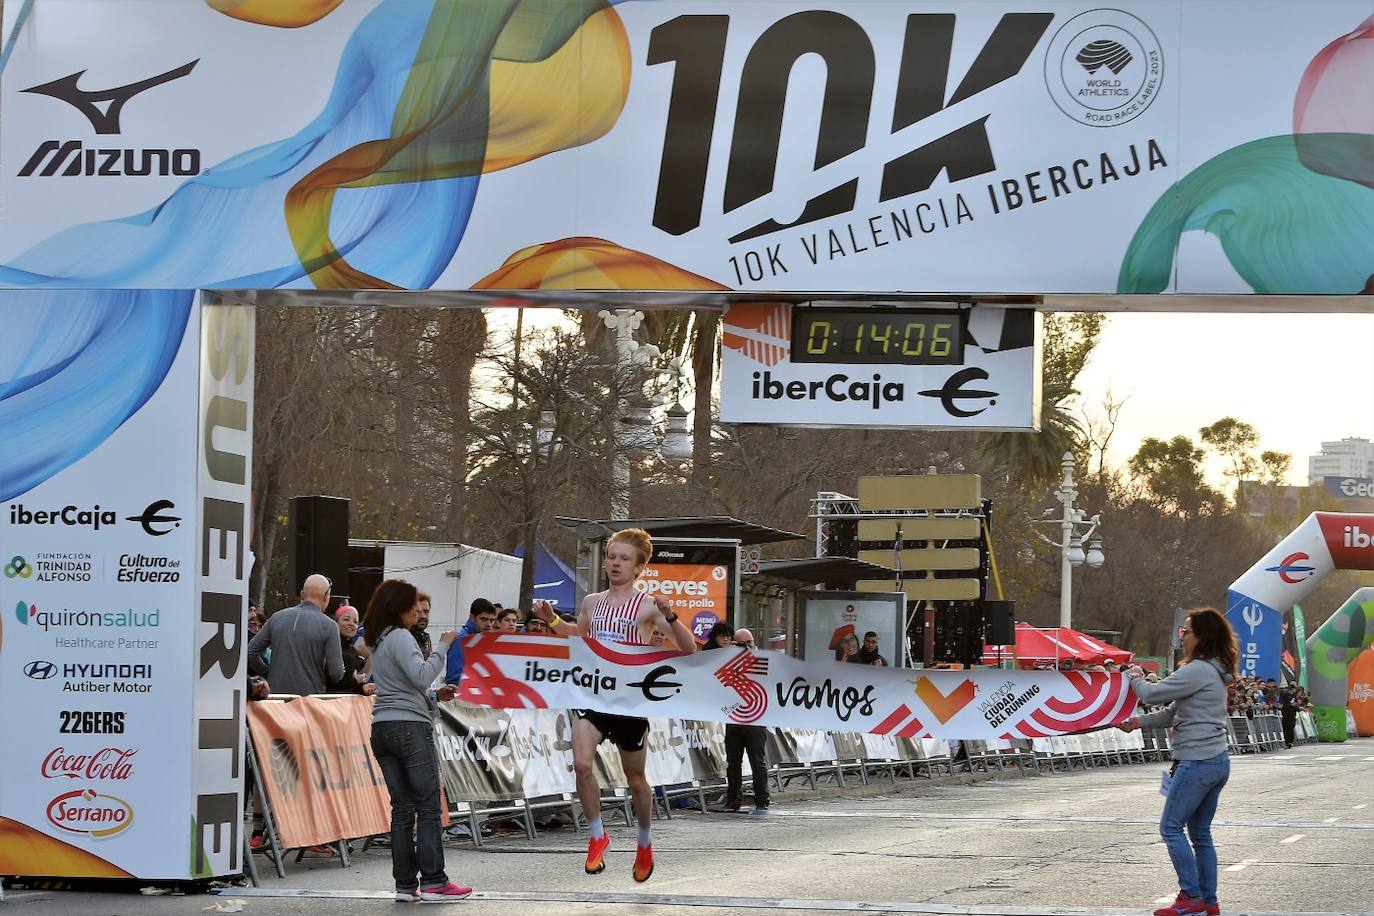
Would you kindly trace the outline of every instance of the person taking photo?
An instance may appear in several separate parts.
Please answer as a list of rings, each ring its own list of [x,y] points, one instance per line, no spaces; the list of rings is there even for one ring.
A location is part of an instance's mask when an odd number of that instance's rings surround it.
[[[1126,671],[1137,700],[1148,705],[1167,705],[1160,711],[1132,718],[1119,727],[1128,732],[1141,727],[1171,727],[1173,767],[1159,829],[1178,877],[1180,891],[1174,903],[1154,911],[1155,916],[1181,916],[1219,913],[1217,856],[1211,829],[1221,793],[1229,778],[1227,687],[1237,674],[1238,652],[1235,634],[1225,616],[1212,607],[1192,610],[1183,629],[1184,663],[1170,676],[1153,684],[1146,682],[1144,670],[1133,666]]]

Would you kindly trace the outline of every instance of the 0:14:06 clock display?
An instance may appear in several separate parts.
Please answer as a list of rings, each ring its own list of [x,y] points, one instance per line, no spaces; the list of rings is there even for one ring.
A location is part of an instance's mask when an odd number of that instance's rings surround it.
[[[963,336],[964,314],[955,311],[921,312],[885,309],[796,309],[793,313],[793,332],[791,361],[795,363],[824,363],[922,365],[960,365],[963,361]]]

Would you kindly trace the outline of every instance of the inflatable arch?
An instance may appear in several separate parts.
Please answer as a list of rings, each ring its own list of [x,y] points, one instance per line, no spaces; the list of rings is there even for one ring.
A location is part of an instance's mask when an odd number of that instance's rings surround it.
[[[1324,577],[1337,569],[1374,570],[1374,514],[1356,514],[1315,512],[1230,586],[1227,597],[1227,616],[1239,636],[1241,673],[1267,679],[1280,677],[1281,626],[1284,613],[1295,603],[1300,603]],[[1313,634],[1307,646],[1311,647],[1320,634]],[[1343,697],[1336,704],[1346,706]]]
[[[1306,642],[1306,663],[1309,667],[1309,686],[1320,742],[1339,742],[1347,739],[1347,705],[1349,698],[1348,678],[1356,670],[1352,665],[1365,649],[1374,644],[1374,587],[1365,587],[1357,590]],[[1356,729],[1362,734],[1367,730],[1363,708]]]
[[[1361,652],[1350,666],[1348,703],[1356,728],[1357,735],[1361,737],[1374,736],[1374,646]]]

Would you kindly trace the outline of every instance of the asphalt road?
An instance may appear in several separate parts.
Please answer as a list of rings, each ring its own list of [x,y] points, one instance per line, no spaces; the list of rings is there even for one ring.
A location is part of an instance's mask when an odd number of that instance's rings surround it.
[[[778,798],[770,818],[683,812],[655,825],[656,874],[643,886],[630,879],[635,834],[624,826],[612,826],[613,844],[604,875],[587,878],[580,869],[586,842],[568,830],[543,833],[533,844],[522,835],[492,838],[481,852],[459,843],[447,848],[449,875],[478,889],[456,912],[497,916],[604,914],[631,916],[830,912],[967,913],[971,914],[1146,913],[1176,893],[1176,883],[1157,832],[1159,764],[1147,764],[1023,778],[1014,773],[968,783],[917,781],[818,797],[799,790]],[[1236,758],[1214,829],[1221,856],[1221,901],[1224,914],[1374,912],[1374,738],[1337,745],[1309,746],[1282,753]],[[339,916],[392,911],[388,851],[370,849],[344,870],[334,861],[309,861],[290,866],[286,881],[264,876],[262,889],[229,890],[226,896],[169,897],[11,890],[0,911],[5,916],[150,916],[197,913],[241,899],[245,916]]]

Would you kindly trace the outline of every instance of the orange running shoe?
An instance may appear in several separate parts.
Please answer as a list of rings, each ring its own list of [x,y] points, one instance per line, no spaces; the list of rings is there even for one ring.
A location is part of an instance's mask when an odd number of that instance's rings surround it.
[[[604,834],[600,839],[589,838],[588,850],[584,868],[587,874],[592,875],[601,873],[605,868],[605,854],[610,845],[610,834]]]
[[[638,846],[633,871],[633,877],[636,882],[644,882],[648,880],[654,871],[654,862],[652,848],[651,846]]]

